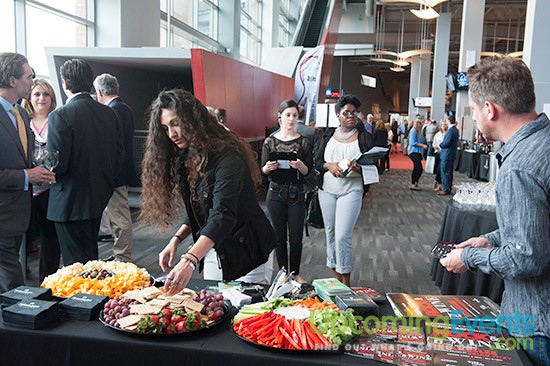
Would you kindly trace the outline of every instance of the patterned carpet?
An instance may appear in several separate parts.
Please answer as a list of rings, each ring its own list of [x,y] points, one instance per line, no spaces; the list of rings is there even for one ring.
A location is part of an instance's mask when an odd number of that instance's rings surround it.
[[[412,191],[408,189],[411,171],[395,169],[380,175],[380,183],[373,186],[364,198],[361,213],[354,231],[353,238],[355,261],[351,279],[352,286],[371,286],[382,292],[439,293],[429,276],[431,259],[430,249],[437,239],[444,212],[445,205],[450,197],[437,197],[432,189],[433,175],[424,174],[420,181],[421,191]],[[157,276],[162,273],[158,265],[158,253],[164,246],[174,231],[170,230],[163,234],[134,224],[134,262],[139,266],[147,268],[152,275]],[[325,265],[326,258],[324,230],[311,228],[309,237],[304,237],[301,275],[307,280],[330,277],[332,272]],[[38,254],[29,254],[29,264],[31,271],[27,282],[31,285],[37,285]],[[111,255],[112,242],[99,242],[100,259]],[[138,214],[139,194],[131,194],[131,204],[134,216]],[[472,180],[455,172],[455,184]],[[184,242],[180,247],[182,254],[185,249]]]

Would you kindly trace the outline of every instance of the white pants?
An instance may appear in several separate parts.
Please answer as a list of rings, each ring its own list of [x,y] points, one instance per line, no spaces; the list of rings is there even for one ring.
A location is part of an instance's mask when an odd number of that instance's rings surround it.
[[[257,267],[246,275],[239,278],[236,281],[258,284],[271,284],[273,272],[273,259],[274,255],[273,252],[269,256],[267,262]],[[204,258],[204,264],[203,275],[205,280],[211,280],[222,281],[223,278],[216,251],[212,249],[209,250]]]
[[[327,267],[334,269],[341,274],[346,274],[352,271],[354,259],[352,252],[352,233],[361,210],[362,198],[363,192],[360,190],[355,190],[343,195],[334,194],[319,190],[318,194],[320,206],[322,211],[326,237],[327,261]]]

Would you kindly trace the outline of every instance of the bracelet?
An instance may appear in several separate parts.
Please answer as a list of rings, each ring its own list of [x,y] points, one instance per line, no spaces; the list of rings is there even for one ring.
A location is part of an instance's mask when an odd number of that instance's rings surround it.
[[[190,255],[195,258],[195,259],[197,263],[200,262],[199,258],[194,254],[193,253],[188,251],[186,254],[187,256],[187,254]]]
[[[197,266],[196,267],[195,263],[188,258],[182,258],[184,262],[190,263],[189,264],[193,271],[195,270]]]
[[[180,244],[184,239],[180,236],[181,235],[176,234],[172,237],[176,237],[179,241]]]
[[[192,258],[188,256],[187,257],[187,253],[181,256],[181,259],[190,262],[192,264],[194,269],[197,267],[198,267],[198,262],[197,262]]]

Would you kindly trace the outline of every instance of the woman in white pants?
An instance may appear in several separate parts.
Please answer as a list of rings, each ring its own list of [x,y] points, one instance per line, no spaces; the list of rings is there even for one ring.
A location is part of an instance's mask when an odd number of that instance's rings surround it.
[[[350,286],[350,278],[353,267],[352,240],[352,232],[360,212],[364,189],[360,166],[355,163],[350,167],[354,172],[345,176],[345,164],[339,164],[343,161],[348,163],[358,152],[366,152],[375,145],[371,135],[365,131],[363,125],[355,120],[361,103],[355,95],[346,95],[338,100],[335,106],[336,114],[341,127],[328,129],[325,133],[318,151],[316,161],[316,167],[321,173],[319,183],[319,200],[323,216],[326,236],[327,254],[327,266],[332,269],[334,277],[346,285]]]

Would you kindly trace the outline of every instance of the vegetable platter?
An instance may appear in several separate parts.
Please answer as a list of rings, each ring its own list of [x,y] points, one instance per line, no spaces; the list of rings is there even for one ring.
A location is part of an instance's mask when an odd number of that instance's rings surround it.
[[[248,343],[270,350],[297,352],[339,352],[343,344],[351,340],[358,333],[359,325],[355,319],[352,310],[340,311],[335,304],[312,297],[303,300],[292,300],[285,298],[277,298],[264,302],[243,306],[233,319],[232,329],[237,336]]]

